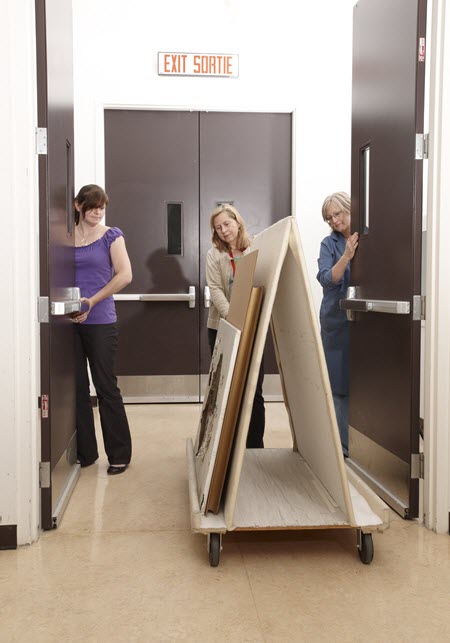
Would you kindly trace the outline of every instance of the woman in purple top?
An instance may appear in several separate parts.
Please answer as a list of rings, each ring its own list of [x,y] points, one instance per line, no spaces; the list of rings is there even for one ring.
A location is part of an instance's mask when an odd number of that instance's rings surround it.
[[[131,264],[127,253],[123,234],[120,229],[107,227],[100,223],[104,216],[108,197],[102,188],[91,184],[81,188],[75,200],[75,252],[76,286],[80,288],[83,305],[83,311],[73,316],[73,320],[76,324],[76,358],[77,404],[76,419],[78,460],[82,467],[90,466],[99,458],[98,453],[87,369],[88,362],[98,399],[101,424],[105,450],[109,461],[108,475],[122,474],[130,463],[132,449],[130,432],[121,394],[117,384],[114,366],[118,342],[117,318],[113,296],[131,282],[132,276]]]

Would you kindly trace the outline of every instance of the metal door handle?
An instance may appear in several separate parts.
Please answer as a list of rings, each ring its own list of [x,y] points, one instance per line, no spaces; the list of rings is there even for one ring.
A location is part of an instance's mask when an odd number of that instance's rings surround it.
[[[347,298],[339,301],[340,309],[347,311],[347,317],[350,321],[354,321],[354,312],[375,312],[393,314],[410,314],[410,302],[406,301],[386,300],[381,300],[358,298],[356,297],[357,291],[357,286],[352,286],[347,289]]]
[[[60,301],[50,301],[50,311],[51,315],[59,316],[81,311],[82,305],[80,298],[80,289],[76,287],[63,290],[60,294],[65,298]]]
[[[204,289],[204,307],[206,308],[210,308],[211,303],[210,288],[207,286],[205,286]]]
[[[410,303],[406,301],[375,300],[363,299],[344,299],[339,302],[341,310],[344,310],[362,312],[375,312],[395,314],[410,314]]]
[[[114,295],[114,301],[130,301],[153,302],[160,302],[164,301],[168,302],[187,301],[190,308],[195,308],[196,298],[195,286],[189,286],[189,293],[172,293],[168,294],[164,293],[128,294],[118,294]]]

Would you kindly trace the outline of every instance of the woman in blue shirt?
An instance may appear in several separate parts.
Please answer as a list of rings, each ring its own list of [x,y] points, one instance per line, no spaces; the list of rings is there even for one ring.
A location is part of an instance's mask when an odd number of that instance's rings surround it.
[[[349,195],[344,192],[336,192],[327,197],[324,201],[322,208],[323,219],[331,227],[331,233],[321,241],[317,278],[323,288],[323,298],[320,311],[321,334],[327,365],[344,456],[348,456],[349,360],[349,330],[346,315],[339,307],[339,300],[345,298],[350,281],[350,262],[354,256],[358,243],[358,232],[351,234],[351,207]]]

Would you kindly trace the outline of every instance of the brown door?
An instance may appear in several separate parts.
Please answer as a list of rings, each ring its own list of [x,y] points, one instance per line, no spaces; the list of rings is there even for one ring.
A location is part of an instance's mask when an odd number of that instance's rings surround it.
[[[198,114],[188,112],[120,110],[105,110],[105,162],[106,190],[110,198],[106,216],[108,225],[120,227],[124,232],[133,270],[133,282],[116,299],[120,336],[117,366],[120,387],[126,402],[198,401],[199,379],[199,298],[198,288],[199,270],[198,241],[199,235],[198,204]]]
[[[387,502],[404,517],[418,516],[419,415],[422,176],[422,161],[416,147],[416,135],[423,133],[424,71],[426,0],[360,0],[354,9],[353,59],[352,164],[352,228],[360,233],[359,247],[351,268],[351,290],[345,306],[353,308],[350,336],[350,457],[353,464]]]
[[[292,114],[207,112],[201,114],[200,127],[200,173],[201,263],[200,281],[202,292],[206,285],[205,265],[207,252],[211,245],[211,237],[209,225],[210,215],[219,202],[231,202],[243,216],[252,237],[277,221],[292,215],[291,187]],[[278,372],[271,335],[269,331],[264,358],[265,383],[264,392],[267,399],[281,394],[278,385]],[[202,373],[208,373],[210,356],[206,332],[207,310],[203,309],[202,337],[201,341]]]
[[[121,110],[105,110],[105,163],[106,189],[111,199],[106,216],[108,225],[116,225],[124,231],[133,268],[133,282],[116,298],[121,337],[118,358],[119,383],[126,402],[199,401],[203,388],[200,377],[209,370],[210,354],[206,339],[205,255],[210,245],[209,215],[219,202],[232,201],[242,213],[254,235],[275,221],[291,214],[291,115]],[[267,373],[277,371],[268,362]]]
[[[77,309],[79,297],[73,288],[75,283],[72,211],[73,189],[73,92],[72,59],[72,10],[70,0],[36,0],[38,123],[47,136],[47,153],[42,147],[39,162],[40,254],[41,383],[41,526],[45,529],[56,527],[65,507],[78,475],[79,468],[76,464],[75,398],[74,338],[70,312]]]

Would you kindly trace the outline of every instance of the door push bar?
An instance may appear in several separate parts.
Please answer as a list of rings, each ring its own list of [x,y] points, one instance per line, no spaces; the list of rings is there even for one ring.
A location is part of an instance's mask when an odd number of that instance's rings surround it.
[[[410,314],[410,302],[406,301],[377,300],[356,298],[357,288],[358,287],[352,286],[347,289],[347,298],[339,301],[340,310],[345,310],[349,321],[354,321],[355,317],[354,312],[374,312],[394,314]]]
[[[152,294],[154,293],[142,294],[118,294],[114,295],[114,301],[130,301],[153,302],[160,302],[164,301],[168,302],[183,301],[187,301],[190,308],[195,308],[196,298],[195,287],[190,285],[188,293],[182,293],[164,294],[160,293]]]
[[[80,299],[80,289],[76,286],[71,288],[63,289],[58,294],[58,299],[60,296],[62,300],[58,301],[51,301],[50,306],[50,311],[51,315],[59,316],[82,311],[82,303]]]

